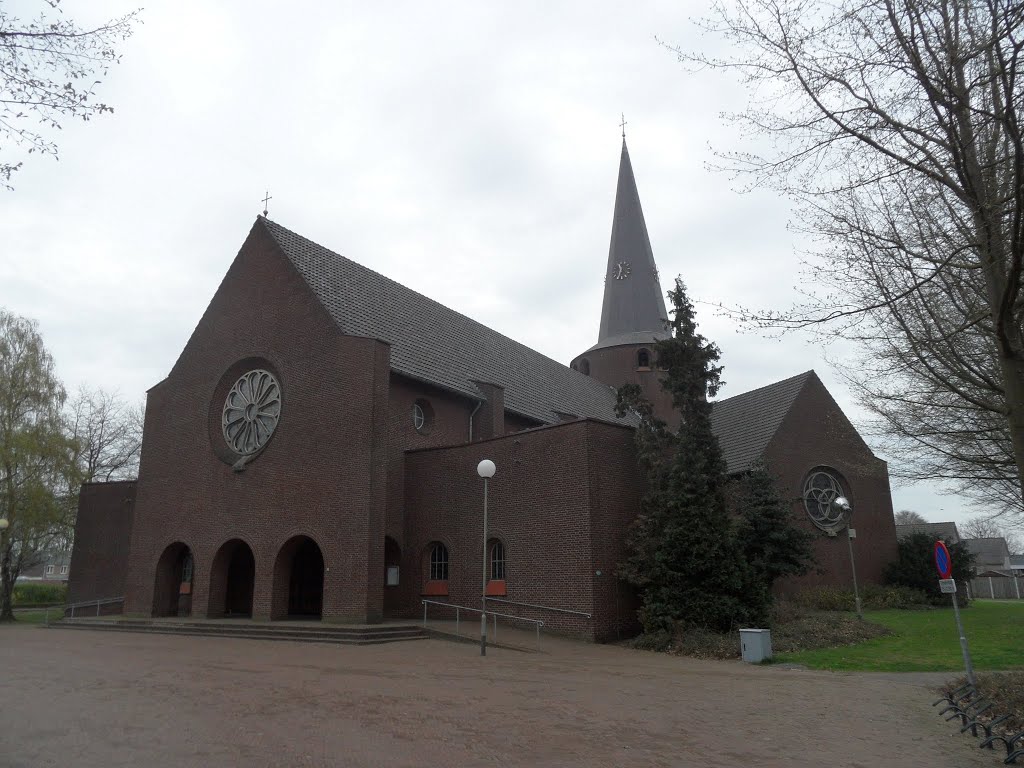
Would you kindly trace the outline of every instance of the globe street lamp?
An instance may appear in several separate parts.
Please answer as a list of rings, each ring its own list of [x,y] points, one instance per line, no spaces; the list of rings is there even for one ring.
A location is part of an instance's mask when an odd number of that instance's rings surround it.
[[[859,618],[863,619],[861,600],[859,594],[852,542],[855,535],[854,530],[849,526],[852,518],[852,507],[848,499],[843,496],[839,496],[831,502],[832,506],[845,517],[848,546],[854,587],[856,612]]]
[[[487,625],[486,608],[486,596],[488,577],[487,523],[488,519],[488,480],[494,476],[496,469],[494,462],[488,459],[484,459],[477,465],[477,472],[484,482],[483,523],[483,561],[481,607],[481,656],[486,656],[486,629]]]
[[[2,565],[4,552],[4,534],[9,525],[8,519],[4,518],[0,518],[0,565]],[[0,571],[2,571],[1,567]],[[1,572],[0,576],[2,576]],[[0,583],[2,583],[1,579]]]

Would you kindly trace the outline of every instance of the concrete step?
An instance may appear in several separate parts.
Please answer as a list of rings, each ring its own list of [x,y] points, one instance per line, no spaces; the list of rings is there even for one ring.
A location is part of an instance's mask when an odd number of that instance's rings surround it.
[[[376,644],[424,639],[428,635],[417,625],[407,625],[350,627],[322,626],[290,626],[286,623],[273,625],[190,622],[164,622],[140,619],[113,620],[111,619],[63,619],[49,626],[57,628],[200,636],[228,637],[299,642],[311,642],[356,645]]]

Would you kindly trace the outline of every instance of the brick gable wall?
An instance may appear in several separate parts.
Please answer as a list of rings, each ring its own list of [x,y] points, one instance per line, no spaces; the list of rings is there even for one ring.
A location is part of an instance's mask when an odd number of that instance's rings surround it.
[[[765,452],[765,458],[770,470],[777,475],[784,498],[792,500],[794,520],[803,528],[816,534],[814,549],[818,566],[811,574],[779,584],[782,592],[790,592],[809,587],[826,585],[853,588],[845,530],[834,537],[828,537],[813,524],[805,511],[801,497],[805,480],[810,471],[819,466],[834,467],[846,480],[849,497],[854,509],[852,524],[857,533],[854,545],[858,581],[880,583],[885,565],[898,558],[887,465],[873,454],[828,392],[816,377],[812,377],[801,391]]]
[[[209,591],[215,555],[224,543],[239,538],[251,548],[255,561],[254,617],[271,615],[275,560],[281,548],[295,535],[309,536],[321,547],[325,568],[323,612],[325,619],[363,621],[380,619],[382,585],[366,573],[383,573],[383,552],[389,373],[387,345],[368,339],[343,336],[272,241],[258,228],[253,229],[167,379],[150,391],[126,590],[128,613],[148,615],[152,609],[156,563],[167,546],[180,541],[191,548],[195,563],[193,616],[205,616],[219,601]],[[220,406],[240,363],[274,369],[282,388],[282,419],[264,451],[240,473],[225,461],[219,422]]]

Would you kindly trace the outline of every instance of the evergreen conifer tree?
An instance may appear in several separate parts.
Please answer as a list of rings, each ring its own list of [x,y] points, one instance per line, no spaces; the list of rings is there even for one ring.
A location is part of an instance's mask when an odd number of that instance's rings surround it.
[[[680,418],[679,430],[672,434],[665,423],[653,417],[650,405],[636,386],[628,385],[619,390],[619,413],[634,412],[641,421],[636,435],[640,464],[648,476],[648,492],[641,503],[641,512],[630,531],[627,560],[620,567],[620,575],[639,589],[641,600],[640,618],[646,632],[671,631],[675,623],[724,631],[747,619],[743,591],[749,580],[726,504],[726,465],[711,426],[711,405],[708,401],[721,386],[718,348],[698,333],[694,313],[681,279],[669,294],[672,305],[671,338],[655,344],[658,366],[665,371],[662,385],[671,393]]]
[[[814,562],[811,546],[814,538],[812,534],[794,525],[789,507],[779,494],[777,484],[764,462],[758,461],[745,473],[734,481],[731,498],[737,522],[737,540],[747,566],[748,586],[746,592],[751,619],[762,626],[768,622],[772,599],[772,587],[779,578],[804,574]]]

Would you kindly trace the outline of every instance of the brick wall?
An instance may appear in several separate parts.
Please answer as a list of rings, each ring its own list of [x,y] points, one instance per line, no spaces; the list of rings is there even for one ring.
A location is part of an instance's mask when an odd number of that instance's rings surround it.
[[[133,480],[124,482],[86,483],[81,486],[75,528],[75,536],[68,577],[68,604],[124,596],[137,484]],[[121,604],[108,607],[107,611],[121,611]]]
[[[815,534],[814,550],[818,565],[815,571],[799,579],[789,580],[779,585],[780,592],[790,592],[809,587],[826,585],[853,588],[845,530],[831,539],[811,522],[800,499],[808,472],[820,466],[832,467],[846,479],[848,497],[854,509],[852,524],[857,533],[854,545],[858,579],[862,583],[881,583],[883,570],[888,563],[898,559],[895,528],[886,462],[876,458],[817,377],[811,377],[766,450],[765,457],[771,471],[778,476],[783,497],[792,500],[793,518],[801,527]]]
[[[595,423],[591,425],[588,447],[592,521],[595,640],[608,641],[631,637],[641,630],[636,614],[639,604],[634,589],[617,578],[617,568],[627,555],[626,539],[629,528],[639,512],[641,498],[645,492],[645,480],[637,467],[634,430]]]
[[[180,541],[191,549],[194,560],[193,616],[205,616],[223,604],[223,595],[210,595],[210,584],[225,576],[214,572],[215,557],[223,544],[239,540],[251,549],[255,561],[254,616],[270,617],[276,564],[282,548],[296,536],[308,536],[320,546],[325,565],[323,611],[325,620],[373,621],[381,618],[382,584],[368,573],[383,573],[384,514],[386,491],[389,354],[387,345],[371,339],[340,336],[328,315],[269,237],[257,225],[250,234],[169,376],[149,392],[137,503],[128,573],[126,612],[147,615],[152,611],[157,562],[166,548]],[[268,367],[278,376],[282,391],[282,419],[264,451],[241,472],[234,472],[220,430],[220,410],[226,393],[238,374],[251,367]]]
[[[431,543],[441,542],[449,549],[448,595],[427,597],[470,607],[479,607],[483,572],[483,482],[476,473],[477,462],[487,457],[496,463],[497,472],[489,484],[488,539],[499,538],[506,548],[506,600],[595,613],[596,596],[603,604],[594,619],[493,603],[494,610],[544,620],[546,629],[596,639],[607,639],[617,632],[612,575],[623,540],[618,535],[636,514],[638,498],[635,462],[631,459],[632,430],[582,419],[461,446],[409,452],[406,457],[406,548],[402,564],[405,581],[403,612],[410,617],[421,615],[420,598],[427,580],[427,560]],[[622,627],[628,623],[628,597],[620,602]]]
[[[581,371],[581,361],[585,359],[589,364],[589,374],[592,378],[617,388],[627,383],[639,385],[645,396],[653,404],[655,415],[671,424],[677,423],[678,415],[672,404],[671,395],[661,387],[661,372],[655,368],[638,366],[638,352],[643,349],[648,351],[650,362],[655,365],[654,342],[649,345],[626,345],[599,349],[588,352],[572,360],[572,366]]]

